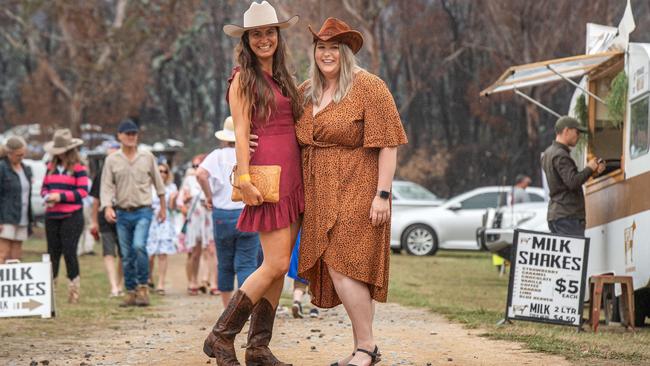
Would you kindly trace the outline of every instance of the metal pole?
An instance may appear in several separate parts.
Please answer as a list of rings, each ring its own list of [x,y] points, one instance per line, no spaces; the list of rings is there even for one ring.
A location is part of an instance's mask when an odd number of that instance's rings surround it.
[[[605,105],[606,105],[606,102],[602,99],[588,90],[583,87],[574,81],[557,71],[549,65],[547,65],[547,68],[554,73],[577,88],[588,94],[590,96],[599,102]]]
[[[515,88],[514,90],[516,94],[522,97],[532,103],[559,118],[562,117],[560,114],[547,107],[541,103],[537,101]]]

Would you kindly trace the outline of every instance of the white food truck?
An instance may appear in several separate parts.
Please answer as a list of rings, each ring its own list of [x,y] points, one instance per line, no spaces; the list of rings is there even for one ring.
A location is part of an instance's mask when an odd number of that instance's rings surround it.
[[[482,96],[508,91],[513,92],[555,115],[559,114],[524,93],[526,88],[553,82],[568,82],[576,89],[570,104],[569,114],[587,123],[589,130],[588,143],[580,145],[572,152],[579,165],[585,165],[588,157],[597,156],[606,160],[607,169],[604,174],[587,182],[584,186],[586,206],[586,236],[590,238],[588,276],[606,273],[632,276],[634,280],[637,324],[642,324],[645,317],[650,315],[650,186],[650,44],[628,42],[628,35],[635,27],[629,2],[626,11],[619,27],[610,27],[594,24],[587,24],[587,49],[585,55],[564,58],[511,67],[493,84],[481,92]],[[614,79],[626,81],[620,102],[622,106],[619,120],[613,117],[607,102],[608,95],[613,91],[612,83]],[[581,119],[575,106],[582,102],[586,109]]]

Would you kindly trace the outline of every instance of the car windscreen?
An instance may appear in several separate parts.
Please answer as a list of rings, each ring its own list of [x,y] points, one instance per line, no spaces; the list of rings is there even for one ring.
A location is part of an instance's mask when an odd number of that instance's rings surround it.
[[[425,188],[414,183],[412,184],[401,184],[393,186],[393,190],[397,195],[400,199],[407,200],[438,200],[437,196]]]

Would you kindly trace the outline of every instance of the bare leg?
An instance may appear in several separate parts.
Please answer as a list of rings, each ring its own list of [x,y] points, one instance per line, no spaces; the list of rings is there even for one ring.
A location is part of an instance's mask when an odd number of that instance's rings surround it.
[[[157,255],[158,259],[158,282],[156,288],[156,289],[160,290],[160,289],[164,290],[164,286],[165,282],[166,274],[168,263],[168,258],[167,254],[159,254],[161,255]]]
[[[367,284],[348,277],[328,267],[331,278],[338,295],[341,300],[352,323],[355,334],[356,343],[356,347],[370,351],[374,350],[375,344],[372,329],[373,313],[374,305]],[[370,356],[362,352],[357,352],[349,363],[361,366],[370,364]]]
[[[208,268],[208,280],[210,289],[217,289],[218,273],[217,275],[218,266],[216,254],[215,250],[215,245],[209,244],[205,251],[207,256],[206,261]]]
[[[117,279],[118,289],[120,289],[120,291],[123,287],[123,282],[124,278],[123,271],[123,265],[121,257],[119,258],[118,259]]]
[[[187,252],[187,257],[185,267],[186,276],[188,285],[188,287],[191,282],[193,269],[192,268],[192,254],[190,251],[188,254]]]
[[[149,273],[148,284],[152,284],[153,282],[154,264],[155,255],[150,255],[149,258]]]
[[[285,229],[280,230],[287,230],[283,235],[283,241],[288,239],[288,243],[281,243],[284,245],[278,245],[276,253],[273,253],[280,261],[284,267],[283,272],[278,278],[274,279],[262,296],[266,298],[274,308],[277,308],[284,283],[284,276],[288,271],[291,255],[301,224],[301,218]],[[262,267],[266,261],[267,251],[265,248],[263,236],[264,233],[260,233],[260,238],[264,255],[264,261]],[[254,303],[258,302],[254,299]],[[260,270],[258,269],[254,274]],[[284,248],[281,251],[280,248]],[[242,288],[246,285],[244,284]],[[244,290],[244,292],[249,293]]]
[[[225,309],[230,301],[233,292],[232,291],[224,292],[222,291],[220,296],[223,304],[224,308]]]
[[[11,241],[4,239],[0,239],[0,264],[4,264],[6,260],[11,258]]]
[[[198,288],[198,280],[197,282],[200,259],[202,250],[200,243],[195,243],[195,246],[192,248],[190,264],[191,262],[191,274],[189,283],[189,287],[194,289]]]
[[[118,284],[117,271],[115,265],[115,258],[111,255],[105,255],[103,258],[104,265],[105,267],[111,288],[111,294],[117,295],[120,289]]]
[[[261,297],[266,297],[274,308],[277,306],[285,275],[288,270],[292,248],[296,238],[292,234],[294,228],[292,224],[291,228],[287,227],[269,232],[259,232],[260,240],[264,256],[263,264],[256,271],[251,274],[241,286],[241,290],[249,297],[253,304],[257,303]]]
[[[10,250],[10,259],[15,259],[20,260],[22,256],[22,241],[11,241]]]
[[[305,292],[303,287],[297,286],[295,286],[295,284],[297,281],[298,280],[294,280],[293,300],[295,302],[299,302],[301,303]]]
[[[209,288],[209,270],[210,264],[208,260],[209,255],[208,254],[208,250],[202,248],[200,259],[198,274],[199,285],[206,288]],[[200,246],[201,244],[196,243]]]

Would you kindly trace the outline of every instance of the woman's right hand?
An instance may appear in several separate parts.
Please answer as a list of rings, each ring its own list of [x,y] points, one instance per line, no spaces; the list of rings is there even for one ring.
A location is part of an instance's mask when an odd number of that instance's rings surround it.
[[[246,205],[253,206],[260,206],[263,202],[263,197],[259,191],[252,183],[248,182],[240,182],[240,189],[242,193],[243,201]]]

